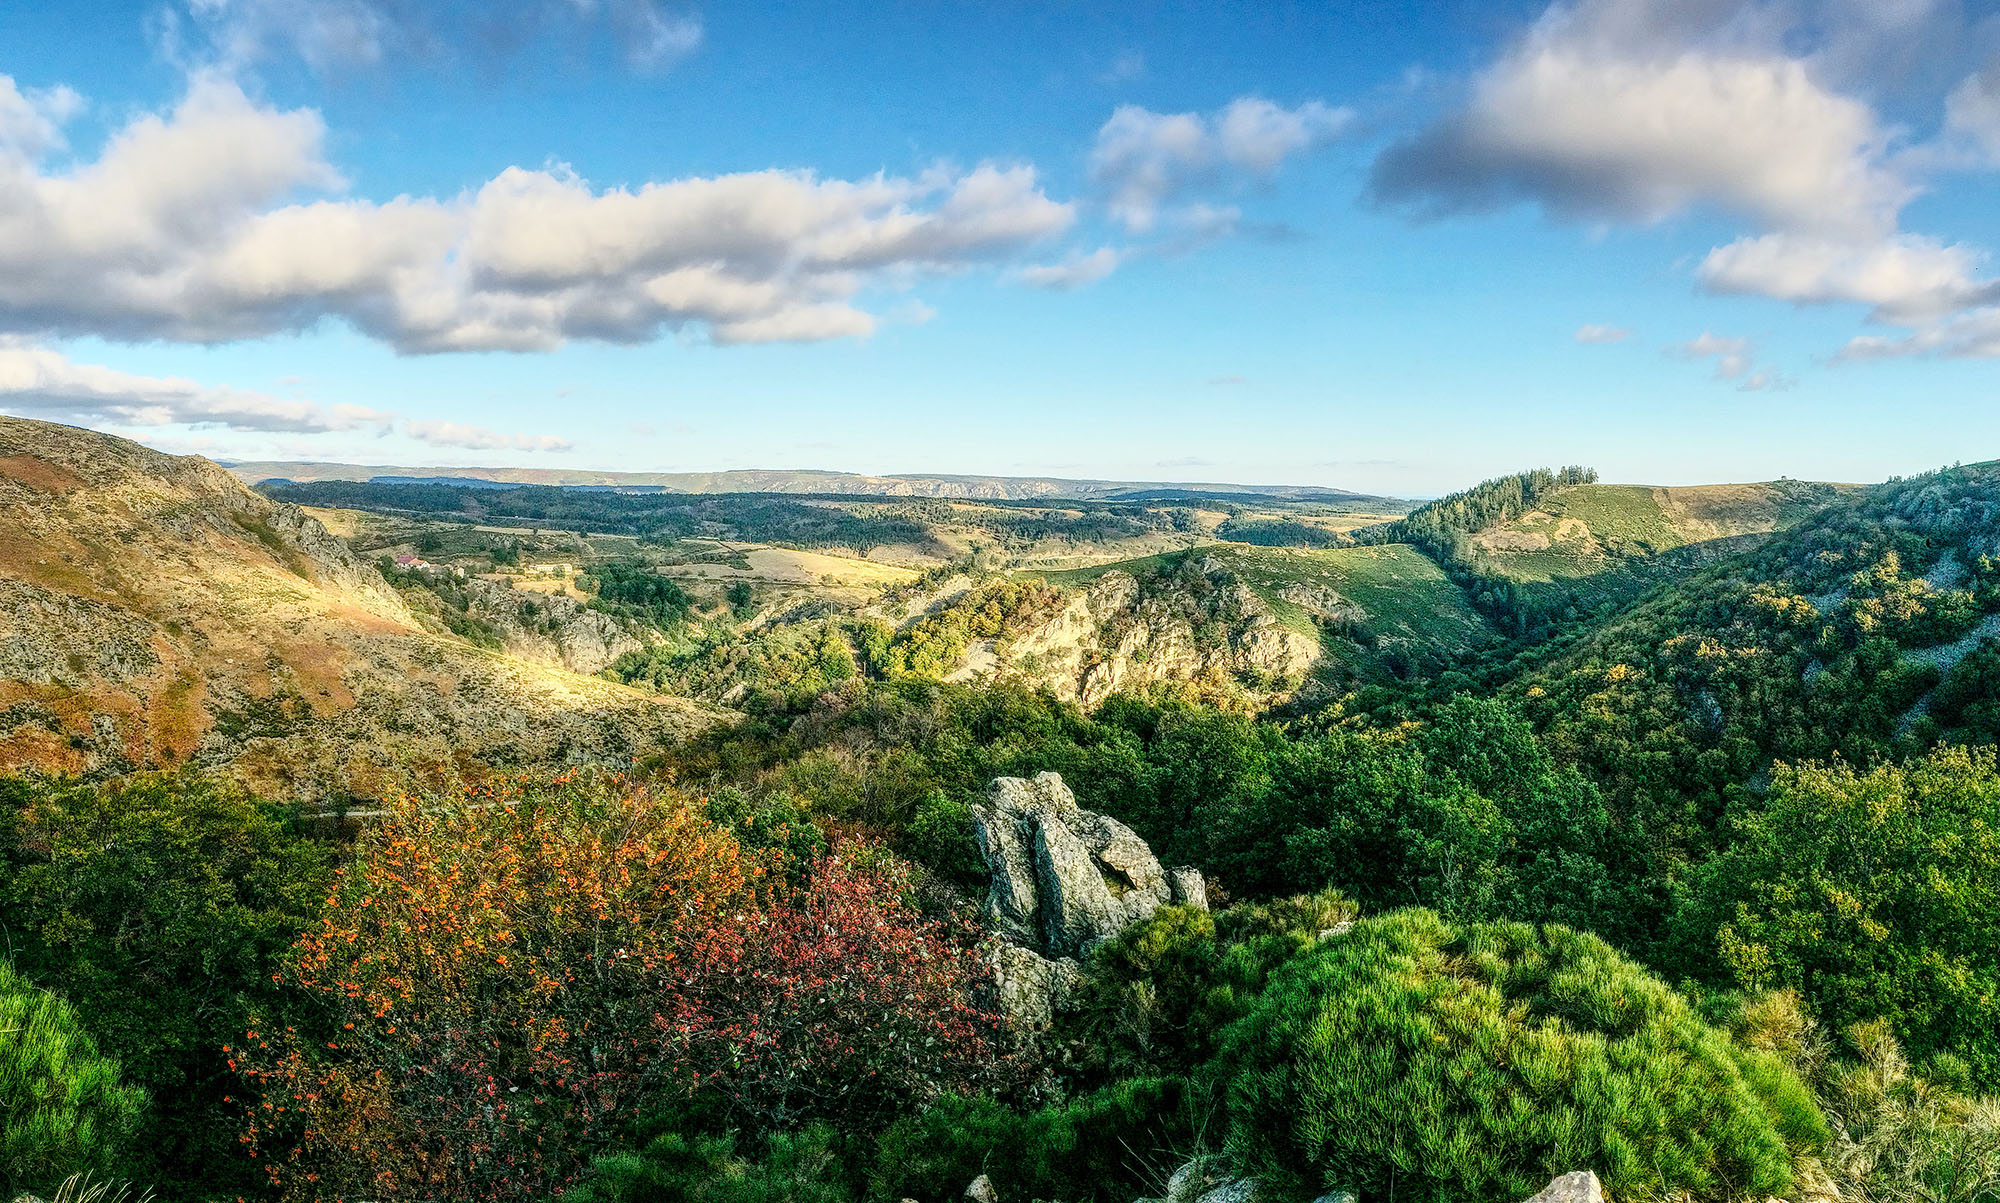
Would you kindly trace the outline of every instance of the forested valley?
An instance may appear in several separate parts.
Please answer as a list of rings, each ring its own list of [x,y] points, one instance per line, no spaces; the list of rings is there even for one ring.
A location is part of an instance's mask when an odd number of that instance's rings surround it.
[[[0,1187],[17,1194],[183,1199],[694,1200],[723,1203],[1003,1200],[1521,1201],[1566,1172],[1590,1170],[1613,1200],[1993,1202],[2000,1184],[2000,468],[1977,464],[1857,489],[1777,481],[1754,495],[1650,501],[1579,468],[1530,473],[1358,526],[1283,507],[1161,501],[986,507],[375,485],[268,486],[223,533],[299,581],[352,571],[423,638],[495,660],[594,623],[596,686],[695,709],[674,739],[540,755],[525,741],[322,790],[277,757],[325,734],[317,695],[234,709],[228,730],[153,759],[85,760],[49,694],[10,694],[13,747],[54,749],[0,780]],[[309,502],[347,542],[322,548],[276,520]]]

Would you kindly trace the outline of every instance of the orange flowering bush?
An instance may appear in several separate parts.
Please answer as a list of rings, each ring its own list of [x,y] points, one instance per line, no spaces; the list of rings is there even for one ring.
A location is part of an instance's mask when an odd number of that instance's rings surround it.
[[[590,778],[481,790],[446,802],[406,800],[361,839],[352,865],[340,874],[318,927],[295,944],[284,982],[324,1005],[316,1032],[249,1030],[230,1056],[256,1089],[247,1141],[285,1195],[296,1198],[543,1199],[567,1183],[651,1095],[693,1091],[706,1076],[696,1055],[713,1029],[711,982],[738,964],[764,873],[731,836],[678,797],[634,789],[618,778]]]

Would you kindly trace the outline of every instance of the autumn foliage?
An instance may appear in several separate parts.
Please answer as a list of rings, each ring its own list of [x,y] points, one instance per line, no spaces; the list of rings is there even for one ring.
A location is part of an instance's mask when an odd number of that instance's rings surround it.
[[[616,1147],[641,1113],[703,1097],[750,1122],[826,1113],[880,1116],[977,1067],[986,1018],[969,1002],[977,977],[969,952],[904,904],[894,868],[858,862],[844,849],[805,869],[794,888],[686,797],[637,789],[616,778],[583,778],[404,804],[364,838],[326,903],[321,924],[294,947],[286,982],[324,1005],[314,1029],[250,1030],[232,1054],[253,1087],[249,1143],[287,1198],[546,1199],[574,1179],[593,1157]]]

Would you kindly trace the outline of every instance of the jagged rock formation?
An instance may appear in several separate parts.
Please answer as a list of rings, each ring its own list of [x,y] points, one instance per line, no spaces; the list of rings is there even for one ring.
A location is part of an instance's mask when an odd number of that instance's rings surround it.
[[[1206,907],[1206,893],[1199,871],[1187,867],[1165,870],[1143,840],[1119,821],[1081,808],[1059,774],[1044,771],[1030,780],[1000,777],[992,783],[987,798],[973,806],[974,834],[991,878],[984,916],[997,938],[990,953],[1004,1009],[1019,1027],[1032,1030],[1046,1025],[1081,978],[1080,957],[1169,902]]]
[[[65,426],[0,416],[0,765],[87,773],[184,762],[225,770],[269,794],[307,799],[372,796],[398,786],[408,768],[445,772],[628,758],[718,719],[700,707],[525,663],[428,631],[379,572],[297,507],[267,501],[207,459],[168,456],[121,439]]]
[[[1276,687],[1295,686],[1311,671],[1323,652],[1319,640],[1284,627],[1260,598],[1242,583],[1230,580],[1205,598],[1172,588],[1144,596],[1137,579],[1124,571],[1111,571],[1080,592],[1055,616],[986,653],[997,654],[996,668],[1039,684],[1090,709],[1117,692],[1163,681],[1209,682],[1219,685],[1248,678]],[[1219,629],[1219,638],[1203,638],[1204,628]]]

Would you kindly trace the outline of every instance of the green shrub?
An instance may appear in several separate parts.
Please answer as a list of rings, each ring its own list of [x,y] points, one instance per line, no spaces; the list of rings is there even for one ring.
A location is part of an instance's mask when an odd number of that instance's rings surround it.
[[[1886,1021],[1853,1025],[1847,1037],[1855,1059],[1826,1065],[1816,1081],[1821,1102],[1835,1133],[1826,1158],[1827,1171],[1844,1196],[1882,1203],[1993,1203],[2000,1198],[2000,1098],[1973,1099],[1913,1074]]]
[[[772,1135],[760,1160],[739,1156],[734,1138],[666,1134],[653,1139],[642,1150],[597,1158],[585,1180],[562,1194],[565,1203],[846,1203],[854,1197],[846,1183],[830,1130],[818,1126],[793,1134]]]
[[[47,1189],[76,1171],[109,1169],[121,1157],[145,1107],[145,1093],[121,1082],[118,1062],[102,1056],[68,1004],[22,978],[9,964],[0,961],[0,1185],[10,1198],[16,1190]]]
[[[1972,1098],[1940,1072],[1926,1078],[1913,1072],[1888,1024],[1878,1020],[1851,1026],[1844,1042],[1829,1041],[1794,991],[1719,996],[1718,1009],[1741,1043],[1780,1055],[1812,1088],[1832,1133],[1819,1162],[1826,1189],[1818,1193],[1873,1203],[2000,1203],[2000,1098]],[[1945,1056],[1935,1065],[1962,1079],[1965,1067]]]
[[[1319,942],[1279,969],[1249,1015],[1226,1032],[1219,1065],[1228,1082],[1232,1143],[1239,1154],[1282,1189],[1346,1188],[1419,1202],[1526,1198],[1562,1171],[1594,1169],[1615,1199],[1679,1193],[1706,1200],[1779,1193],[1792,1185],[1794,1158],[1824,1141],[1825,1128],[1804,1085],[1773,1055],[1744,1049],[1697,1017],[1684,999],[1595,937],[1563,928],[1504,923],[1454,927],[1429,911],[1407,910],[1359,923],[1345,935]]]
[[[910,858],[958,885],[976,890],[984,886],[988,874],[973,834],[973,820],[967,802],[935,788],[931,793],[919,802],[901,841]]]
[[[1070,1102],[1025,1112],[1013,1110],[987,1097],[949,1096],[890,1127],[880,1139],[868,1197],[888,1203],[906,1197],[935,1197],[945,1188],[954,1193],[979,1174],[988,1174],[1002,1199],[1059,1199],[1087,1203],[1124,1203],[1139,1195],[1159,1195],[1172,1171],[1203,1148],[1215,1102],[1186,1079],[1139,1077]]]
[[[1273,972],[1327,930],[1352,920],[1357,909],[1333,890],[1261,904],[1238,904],[1218,913],[1177,906],[1162,907],[1146,921],[1133,925],[1094,952],[1083,988],[1071,1010],[1059,1017],[1055,1035],[1076,1078],[1093,1085],[1123,1077],[1191,1074],[1213,1057],[1217,1037],[1228,1024],[1244,1015]]]

